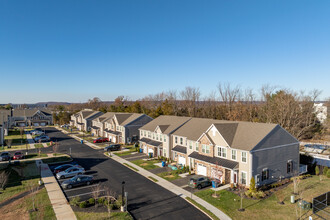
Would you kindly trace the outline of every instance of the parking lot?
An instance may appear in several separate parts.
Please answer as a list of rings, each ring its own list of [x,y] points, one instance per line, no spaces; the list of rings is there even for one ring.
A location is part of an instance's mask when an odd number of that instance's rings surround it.
[[[107,179],[101,178],[99,176],[97,172],[98,171],[90,170],[85,170],[87,171],[83,174],[85,175],[89,175],[93,176],[93,183],[90,185],[77,186],[70,189],[64,189],[62,186],[61,188],[63,191],[68,200],[69,201],[73,199],[75,197],[79,197],[81,201],[88,200],[89,198],[93,198],[93,194],[96,192],[98,193],[98,197],[100,197],[104,196],[104,191],[105,191],[102,183],[106,181],[107,181]],[[61,179],[57,179],[57,183],[58,182],[60,186],[65,181],[70,179],[71,177],[69,178]],[[51,169],[53,171],[56,166],[52,166]],[[72,164],[76,164],[75,161],[71,161]]]

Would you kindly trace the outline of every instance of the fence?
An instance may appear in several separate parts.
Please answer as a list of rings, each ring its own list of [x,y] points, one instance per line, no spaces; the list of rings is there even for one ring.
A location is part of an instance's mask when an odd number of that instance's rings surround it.
[[[328,192],[323,194],[317,197],[313,198],[313,213],[321,218],[324,218],[318,214],[322,213],[323,216],[324,215],[328,216],[330,219],[330,212],[327,210],[325,209],[329,206],[330,202],[330,191]]]

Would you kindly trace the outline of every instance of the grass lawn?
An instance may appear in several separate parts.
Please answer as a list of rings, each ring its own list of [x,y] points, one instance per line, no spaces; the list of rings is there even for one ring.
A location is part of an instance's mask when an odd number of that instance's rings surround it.
[[[48,157],[48,155],[46,154],[41,153],[40,155],[35,153],[33,154],[24,155],[24,159],[41,158],[39,157]]]
[[[169,181],[181,178],[177,173],[174,172],[176,171],[169,171],[171,172],[166,172],[158,173],[157,175]]]
[[[205,212],[210,216],[211,216],[213,220],[220,220],[219,218],[210,211],[203,206],[198,203],[194,200],[188,197],[186,197],[186,201],[187,200],[192,203],[199,208]]]
[[[43,144],[39,143],[38,144],[34,144],[34,147],[37,148],[43,148]]]
[[[6,145],[5,147],[0,149],[2,151],[6,150],[10,150],[15,149],[15,150],[26,149],[26,134],[23,134],[23,138],[21,137],[19,129],[18,131],[14,130],[10,130],[8,136],[5,136],[5,141],[10,140],[12,141],[11,146],[11,148],[8,148]]]
[[[124,165],[136,171],[140,171],[139,170],[132,166],[126,163],[123,163]]]
[[[78,220],[88,220],[93,219],[98,220],[109,219],[108,214],[107,212],[99,212],[101,213],[95,212],[75,212],[76,216]],[[132,220],[132,218],[128,213],[124,212],[111,212],[111,219],[122,220]]]
[[[242,212],[237,211],[240,207],[240,197],[233,193],[226,190],[219,191],[220,198],[213,198],[212,196],[213,190],[209,189],[197,192],[194,194],[196,195],[223,211],[233,219],[264,219],[266,215],[268,219],[297,219],[296,212],[297,208],[297,203],[293,204],[290,203],[290,197],[293,190],[293,183],[282,189],[285,196],[284,205],[278,204],[277,199],[275,193],[266,199],[262,200],[243,199],[243,207],[246,211]],[[303,192],[302,195],[302,199],[311,202],[313,197],[320,195],[328,191],[330,187],[330,179],[325,179],[320,182],[320,178],[317,176],[313,176],[312,178],[308,178],[301,181],[299,185],[299,190]],[[310,215],[312,211],[308,210],[306,214]],[[303,215],[306,211],[302,211]]]
[[[158,182],[158,180],[151,176],[148,176],[148,178],[149,178],[155,182]]]
[[[159,166],[155,165],[155,163],[159,163],[162,161],[156,160],[152,160],[148,161],[140,159],[141,160],[137,160],[131,161],[131,162],[147,170],[156,169],[154,168],[159,168]]]
[[[134,146],[135,145],[124,145],[123,144],[122,149],[128,149],[128,151],[118,152],[114,153],[115,155],[120,156],[124,156],[129,155],[134,152],[137,152]]]
[[[33,220],[45,219],[50,220],[56,220],[56,217],[53,209],[48,196],[46,188],[43,188],[36,194],[35,201],[36,206],[38,210],[38,211],[30,213],[30,219]],[[24,204],[26,210],[32,210],[33,206],[33,201],[31,196],[28,196]]]
[[[45,163],[52,163],[59,162],[70,161],[71,159],[71,157],[67,155],[63,156],[53,157],[49,158],[43,159],[41,160]]]

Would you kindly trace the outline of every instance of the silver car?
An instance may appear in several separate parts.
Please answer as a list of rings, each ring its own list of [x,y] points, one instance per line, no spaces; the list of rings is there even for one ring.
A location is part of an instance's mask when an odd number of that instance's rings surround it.
[[[85,173],[85,172],[84,168],[80,167],[71,167],[69,168],[64,171],[57,173],[56,176],[57,179],[62,179],[66,178],[71,177]]]

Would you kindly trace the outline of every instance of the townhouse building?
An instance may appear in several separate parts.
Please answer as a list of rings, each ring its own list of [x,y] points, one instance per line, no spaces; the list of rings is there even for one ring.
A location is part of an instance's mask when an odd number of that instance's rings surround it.
[[[211,178],[217,179],[224,183],[237,183],[249,186],[251,178],[254,177],[257,186],[266,184],[295,175],[299,172],[299,143],[297,139],[292,136],[280,126],[275,124],[227,121],[199,118],[188,118],[182,117],[182,123],[175,129],[167,134],[166,138],[169,140],[166,144],[157,137],[158,132],[163,123],[162,119],[157,121],[158,118],[140,129],[141,141],[141,147],[146,148],[145,153],[149,153],[153,149],[153,156],[161,155],[171,158],[179,164],[190,167],[197,174],[207,176]],[[166,121],[178,121],[176,116],[166,116]],[[145,137],[153,141],[157,141],[157,143],[152,143],[153,148],[146,144],[149,140],[143,141]],[[168,151],[165,154],[156,150],[164,148]],[[154,132],[151,131],[155,128]]]
[[[79,130],[82,131],[87,131],[87,132],[91,131],[92,121],[94,119],[104,114],[105,113],[99,112],[101,111],[96,111],[89,109],[84,109],[75,114],[71,115],[70,126],[75,127]]]

